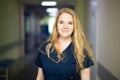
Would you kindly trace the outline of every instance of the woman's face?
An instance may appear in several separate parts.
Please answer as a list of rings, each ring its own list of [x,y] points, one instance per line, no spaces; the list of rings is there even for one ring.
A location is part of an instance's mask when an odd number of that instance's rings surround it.
[[[74,27],[73,24],[73,19],[71,15],[67,13],[63,13],[59,16],[58,20],[57,27],[59,35],[59,39],[60,37],[67,38],[71,37],[71,36],[73,32]]]

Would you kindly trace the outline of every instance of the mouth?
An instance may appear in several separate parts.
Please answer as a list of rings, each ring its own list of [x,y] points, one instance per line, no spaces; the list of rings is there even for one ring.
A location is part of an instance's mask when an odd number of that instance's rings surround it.
[[[63,32],[69,32],[69,30],[60,30]]]

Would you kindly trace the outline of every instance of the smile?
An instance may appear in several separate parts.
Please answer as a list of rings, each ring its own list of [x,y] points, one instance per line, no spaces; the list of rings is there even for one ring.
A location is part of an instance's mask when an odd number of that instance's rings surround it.
[[[69,30],[60,30],[63,32],[69,32]]]

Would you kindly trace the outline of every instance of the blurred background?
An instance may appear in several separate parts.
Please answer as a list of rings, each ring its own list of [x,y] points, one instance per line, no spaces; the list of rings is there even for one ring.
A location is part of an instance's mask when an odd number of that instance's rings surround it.
[[[120,58],[119,60],[120,54],[120,35],[119,37],[120,31],[120,0],[49,0],[46,2],[52,2],[51,4],[42,2],[47,0],[0,0],[0,80],[35,80],[37,72],[37,68],[35,64],[34,63],[40,45],[44,40],[48,38],[51,33],[55,17],[59,9],[66,7],[70,8],[76,11],[78,15],[88,41],[90,44],[93,50],[95,56],[96,62],[95,66],[91,68],[91,80],[120,80],[120,69],[119,71],[120,65]]]

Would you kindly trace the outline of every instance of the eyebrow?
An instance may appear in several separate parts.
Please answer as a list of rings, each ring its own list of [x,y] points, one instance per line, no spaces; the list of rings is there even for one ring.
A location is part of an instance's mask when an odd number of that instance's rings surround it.
[[[63,20],[57,20],[60,21],[65,21]],[[70,22],[74,22],[72,21],[67,21]]]

